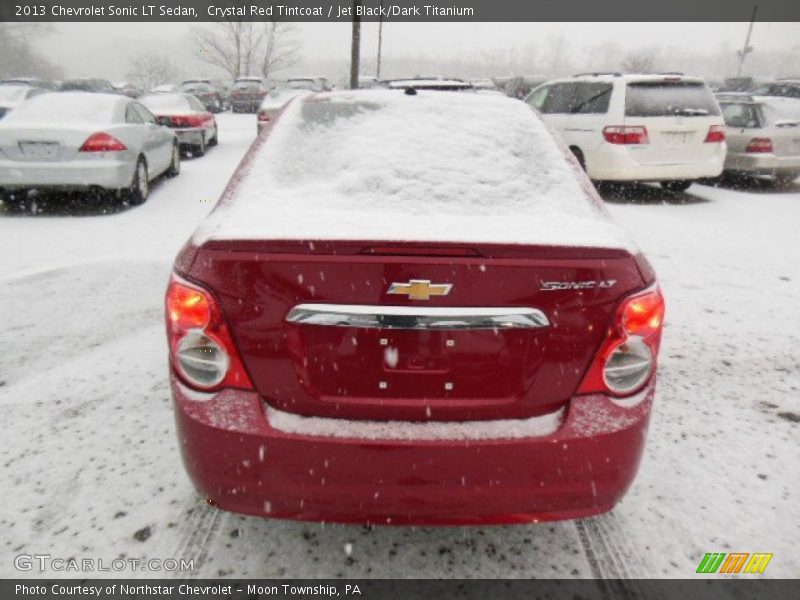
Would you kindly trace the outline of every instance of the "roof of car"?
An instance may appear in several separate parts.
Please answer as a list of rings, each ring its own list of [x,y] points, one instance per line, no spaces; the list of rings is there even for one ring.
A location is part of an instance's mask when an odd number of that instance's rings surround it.
[[[569,82],[578,79],[595,79],[605,81],[613,81],[618,80],[628,82],[674,81],[700,82],[704,82],[704,78],[678,73],[661,73],[657,74],[635,73],[603,72],[594,72],[592,73],[580,73],[568,78],[564,78],[553,81],[548,81],[547,83]]]
[[[521,102],[504,97],[422,90],[413,96],[386,89],[313,94],[292,102],[275,122],[268,138],[234,178],[239,181],[195,234],[195,244],[214,239],[373,240],[535,244],[631,249],[630,239],[610,219],[578,167],[532,109]]]

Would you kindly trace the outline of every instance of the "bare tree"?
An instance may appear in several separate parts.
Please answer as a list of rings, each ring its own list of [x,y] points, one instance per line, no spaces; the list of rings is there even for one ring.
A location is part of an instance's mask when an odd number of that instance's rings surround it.
[[[130,69],[127,76],[131,81],[143,89],[148,90],[163,84],[173,82],[179,79],[181,75],[180,71],[172,62],[170,58],[152,51],[148,51],[137,54],[130,60]]]
[[[654,53],[649,50],[637,50],[627,54],[621,65],[622,70],[629,73],[653,73],[656,69],[656,61]]]
[[[255,24],[250,22],[222,21],[213,25],[210,29],[198,28],[193,31],[194,40],[199,49],[200,59],[225,71],[234,79],[244,75],[249,75],[257,70],[259,50],[264,37],[263,30]]]
[[[272,21],[264,24],[264,42],[261,52],[261,63],[260,72],[264,78],[268,78],[276,71],[292,66],[298,62],[299,43],[293,39],[294,27],[291,23],[280,21]]]
[[[35,51],[33,41],[38,37],[51,33],[53,29],[49,24],[0,22],[0,77],[11,76],[35,76],[47,79],[61,77],[61,70]]]

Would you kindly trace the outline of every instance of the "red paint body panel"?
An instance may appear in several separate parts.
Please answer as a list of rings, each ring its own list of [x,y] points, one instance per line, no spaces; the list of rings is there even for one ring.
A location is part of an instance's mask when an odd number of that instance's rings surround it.
[[[627,409],[600,395],[571,398],[563,424],[553,435],[519,439],[455,441],[397,441],[320,437],[285,433],[270,426],[259,394],[229,389],[201,401],[173,378],[172,390],[184,464],[198,491],[211,503],[223,509],[260,516],[304,520],[385,524],[448,524],[515,523],[585,517],[610,510],[624,494],[636,473],[643,449],[655,384],[651,381],[640,404]]]
[[[372,242],[335,244],[320,242],[305,243],[306,252],[288,252],[299,245],[227,241],[224,248],[201,247],[189,271],[181,274],[211,291],[219,302],[248,373],[257,390],[276,408],[297,414],[357,419],[449,421],[529,417],[554,411],[571,399],[603,338],[620,298],[645,286],[635,260],[627,253],[613,250],[516,248],[507,246],[478,246],[460,250],[468,256],[375,255]],[[551,325],[540,329],[449,331],[386,330],[290,324],[284,320],[289,310],[302,303],[448,307],[535,307],[545,312]],[[454,284],[450,294],[421,301],[385,294],[391,283],[420,279]],[[577,282],[614,280],[612,288],[542,291],[542,282]],[[386,360],[387,347],[398,354],[396,365]],[[437,252],[450,255],[459,249],[444,245]]]

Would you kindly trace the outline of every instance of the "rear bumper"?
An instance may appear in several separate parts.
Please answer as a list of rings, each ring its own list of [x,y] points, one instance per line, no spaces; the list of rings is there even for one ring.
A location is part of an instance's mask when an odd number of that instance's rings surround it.
[[[179,143],[182,147],[195,145],[199,145],[201,142],[206,129],[196,128],[177,129],[172,129],[175,133]]]
[[[747,173],[762,174],[772,174],[777,171],[800,171],[800,155],[782,157],[771,153],[753,154],[738,153],[734,154],[729,153],[725,162],[725,170]]]
[[[86,189],[94,186],[111,190],[126,188],[131,184],[135,165],[133,161],[108,160],[101,159],[79,160],[64,162],[31,162],[0,159],[0,189],[28,188]]]
[[[199,492],[212,504],[229,511],[275,518],[337,522],[388,524],[446,524],[517,523],[579,518],[608,511],[622,498],[634,478],[642,455],[655,384],[650,384],[635,406],[623,406],[602,395],[572,398],[560,427],[550,435],[509,439],[399,440],[333,437],[281,431],[269,423],[262,400],[256,393],[228,390],[212,395],[193,393],[173,378],[172,389],[179,438],[185,467]]]
[[[702,158],[690,159],[678,156],[660,161],[650,160],[645,161],[644,156],[637,156],[637,147],[608,144],[604,144],[587,159],[587,172],[591,179],[605,181],[653,181],[676,180],[692,180],[719,176],[722,172],[727,149],[721,144],[709,144]],[[646,147],[642,152],[652,151]]]

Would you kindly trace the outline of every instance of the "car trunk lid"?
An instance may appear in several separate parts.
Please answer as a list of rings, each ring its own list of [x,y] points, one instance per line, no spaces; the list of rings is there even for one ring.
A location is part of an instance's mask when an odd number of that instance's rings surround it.
[[[644,285],[635,261],[627,251],[609,249],[443,244],[439,245],[344,242],[287,242],[211,241],[202,246],[187,276],[210,288],[218,298],[242,358],[259,393],[275,408],[300,414],[372,420],[455,420],[521,418],[555,411],[572,397],[602,340],[619,297]]]

